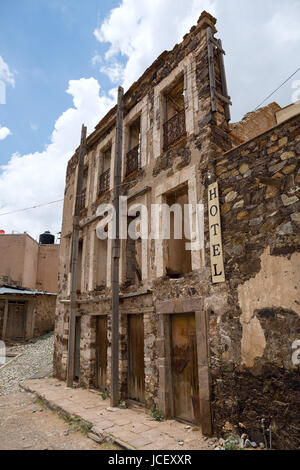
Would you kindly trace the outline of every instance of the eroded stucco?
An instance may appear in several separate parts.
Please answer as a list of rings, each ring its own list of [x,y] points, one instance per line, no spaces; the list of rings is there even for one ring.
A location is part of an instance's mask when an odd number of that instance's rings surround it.
[[[300,317],[300,301],[299,296],[300,274],[299,269],[300,257],[300,253],[294,253],[290,259],[270,255],[270,248],[268,247],[261,257],[261,270],[257,276],[251,279],[244,284],[238,287],[238,292],[239,304],[242,311],[241,320],[243,331],[241,348],[242,362],[248,367],[253,367],[255,359],[263,356],[266,346],[266,341],[264,332],[260,322],[256,315],[255,311],[267,308],[280,308],[295,311]]]

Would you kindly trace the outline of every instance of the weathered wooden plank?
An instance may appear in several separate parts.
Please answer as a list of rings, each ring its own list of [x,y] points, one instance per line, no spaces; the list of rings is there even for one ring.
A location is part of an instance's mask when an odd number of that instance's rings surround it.
[[[211,27],[210,27],[208,28],[207,29],[207,42],[208,54],[209,70],[210,86],[211,100],[212,112],[216,112],[217,110],[216,97],[215,93],[216,91],[216,79],[215,75],[214,54],[212,41],[213,35]]]
[[[228,91],[226,75],[224,60],[223,54],[219,52],[219,57],[220,69],[222,85],[222,92],[225,97],[228,97]],[[225,107],[225,118],[227,122],[231,120],[231,116],[230,109],[229,105],[232,105],[231,101],[229,100]],[[220,49],[222,49],[222,41],[218,39],[217,43],[218,42]]]
[[[114,185],[114,196],[113,201],[116,217],[116,232],[115,237],[112,241],[112,347],[111,370],[111,397],[110,402],[113,407],[118,406],[119,402],[119,271],[120,245],[119,204],[122,164],[122,143],[123,121],[123,99],[124,91],[122,87],[119,87],[118,92],[117,120],[116,125],[116,141],[115,162]]]
[[[68,349],[67,381],[67,386],[72,388],[74,376],[74,363],[75,341],[76,313],[78,305],[77,304],[77,278],[78,272],[77,268],[79,243],[79,224],[81,204],[81,198],[83,179],[84,158],[86,153],[86,137],[87,129],[83,124],[81,134],[81,142],[79,152],[79,157],[77,173],[76,198],[73,219],[72,244],[71,259],[71,275],[70,298],[70,313],[69,326]]]

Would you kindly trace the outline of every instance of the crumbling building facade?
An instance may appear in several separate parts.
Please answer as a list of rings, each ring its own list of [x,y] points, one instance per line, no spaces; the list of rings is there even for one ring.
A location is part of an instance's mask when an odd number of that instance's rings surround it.
[[[48,232],[40,236],[40,244],[26,233],[22,234],[0,234],[0,339],[7,343],[22,342],[35,338],[54,330],[55,311],[58,280],[58,265],[59,245],[54,243],[54,236],[49,235],[53,242],[47,244],[43,238],[48,237]]]
[[[120,358],[119,387],[122,398],[160,409],[165,416],[201,425],[204,434],[237,428],[241,422],[257,440],[262,439],[260,421],[263,417],[273,425],[275,445],[294,448],[298,445],[299,369],[296,347],[300,339],[299,258],[299,190],[300,114],[293,112],[279,122],[277,117],[280,107],[275,104],[251,114],[235,126],[231,124],[222,45],[216,38],[216,20],[204,11],[197,24],[172,51],[164,52],[125,94],[123,100],[124,111],[121,194],[127,197],[126,229],[137,219],[135,227],[138,233],[143,209],[162,204],[170,208],[170,220],[174,222],[173,205],[191,207],[186,217],[190,236],[175,237],[171,227],[170,239],[164,239],[165,218],[161,212],[149,218],[148,232],[151,236],[122,239],[120,265]],[[75,352],[75,377],[81,385],[111,391],[111,269],[112,241],[99,239],[96,229],[105,217],[98,206],[113,202],[116,132],[116,108],[112,108],[86,140],[77,270],[78,274]],[[65,381],[67,372],[70,305],[70,266],[72,243],[72,229],[78,166],[78,150],[69,162],[67,170],[60,257],[59,288],[57,304],[54,364],[55,376]],[[219,209],[221,223],[211,223],[210,216],[216,216]],[[188,242],[197,240],[196,249],[187,249]],[[153,224],[158,234],[156,238],[151,232]],[[218,242],[212,243],[213,236],[218,236]]]

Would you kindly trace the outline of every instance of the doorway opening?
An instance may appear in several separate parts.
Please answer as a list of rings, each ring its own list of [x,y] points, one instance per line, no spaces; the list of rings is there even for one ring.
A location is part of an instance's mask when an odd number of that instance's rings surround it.
[[[107,316],[100,316],[96,318],[96,388],[102,390],[106,390],[107,370],[107,348],[108,344],[107,337]]]
[[[8,310],[7,323],[5,337],[6,340],[21,342],[25,340],[26,328],[26,320],[27,306],[27,302],[23,301],[8,301]]]
[[[144,326],[143,315],[128,315],[128,398],[142,404],[145,404],[145,382],[144,359]]]
[[[74,380],[75,382],[79,382],[80,376],[80,348],[81,328],[81,317],[76,317],[75,326],[75,340],[74,361]]]
[[[179,315],[171,315],[171,356],[173,400],[174,408],[174,417],[179,420],[190,423],[197,424],[201,423],[200,412],[199,387],[198,370],[196,331],[195,315],[191,313]]]

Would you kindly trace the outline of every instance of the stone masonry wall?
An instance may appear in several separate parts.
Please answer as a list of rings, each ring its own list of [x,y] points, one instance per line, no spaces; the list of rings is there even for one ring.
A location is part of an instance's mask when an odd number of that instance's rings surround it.
[[[56,296],[52,295],[53,296],[45,295],[40,295],[36,297],[34,317],[35,318],[34,325],[34,337],[38,337],[44,334],[54,330],[56,300]]]
[[[215,429],[220,432],[227,421],[235,425],[242,423],[247,427],[253,439],[262,440],[260,421],[264,417],[273,427],[273,441],[276,448],[299,448],[299,416],[300,394],[299,367],[292,364],[292,343],[300,337],[300,297],[299,293],[300,277],[299,231],[300,217],[299,159],[300,151],[300,115],[283,124],[220,157],[216,163],[216,171],[219,187],[222,218],[222,232],[227,290],[223,306],[218,313],[218,298],[209,302],[213,410],[214,414]]]

